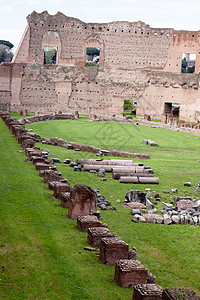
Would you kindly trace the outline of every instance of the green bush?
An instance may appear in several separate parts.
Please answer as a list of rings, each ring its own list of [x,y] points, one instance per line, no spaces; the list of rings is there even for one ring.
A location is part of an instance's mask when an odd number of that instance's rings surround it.
[[[124,110],[131,110],[135,108],[135,106],[134,106],[132,101],[130,100],[124,100]]]

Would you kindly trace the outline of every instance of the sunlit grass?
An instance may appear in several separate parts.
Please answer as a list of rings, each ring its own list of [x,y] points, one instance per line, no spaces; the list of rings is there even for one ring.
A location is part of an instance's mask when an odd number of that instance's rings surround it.
[[[114,266],[104,266],[94,254],[83,250],[87,243],[87,233],[83,233],[77,230],[76,221],[68,218],[67,209],[61,208],[59,200],[53,199],[53,194],[30,162],[24,162],[25,154],[16,152],[20,146],[0,119],[0,162],[1,166],[0,187],[0,230],[1,234],[0,247],[1,266],[0,273],[0,291],[2,299],[132,299],[132,289],[121,289],[114,280]],[[150,160],[135,160],[151,166],[155,172],[155,176],[160,176],[160,185],[143,185],[121,184],[117,181],[111,179],[111,174],[106,173],[107,182],[102,182],[97,175],[84,172],[74,172],[68,165],[56,164],[57,168],[73,187],[77,183],[87,184],[92,187],[99,187],[100,191],[117,209],[116,211],[102,211],[103,220],[111,231],[119,236],[131,246],[138,248],[138,258],[157,278],[157,283],[164,287],[181,287],[193,289],[200,294],[199,257],[199,228],[190,226],[174,225],[138,224],[131,222],[130,210],[115,202],[119,198],[122,202],[126,193],[131,189],[145,190],[148,186],[162,195],[168,202],[173,200],[173,195],[161,193],[164,189],[179,188],[179,195],[184,195],[184,189],[190,195],[197,197],[194,187],[187,188],[182,185],[187,181],[196,182],[200,179],[199,161],[199,140],[194,136],[183,133],[135,125],[104,122],[94,123],[89,121],[86,115],[77,120],[40,122],[26,125],[27,128],[32,129],[43,137],[60,137],[70,141],[79,142],[109,149],[117,149],[148,154],[152,156]],[[68,157],[73,161],[79,157],[94,158],[95,154],[74,151],[59,147],[38,144],[41,148],[50,150],[50,154],[63,160]],[[159,147],[150,147],[142,144],[142,138],[149,138],[158,142]],[[158,204],[158,210],[163,205]]]

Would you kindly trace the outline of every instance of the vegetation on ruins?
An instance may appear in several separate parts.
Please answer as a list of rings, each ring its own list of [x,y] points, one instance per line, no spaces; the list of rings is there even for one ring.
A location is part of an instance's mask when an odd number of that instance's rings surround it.
[[[97,67],[98,69],[99,65],[99,61],[100,49],[98,48],[94,48],[90,47],[86,49],[86,62],[85,66],[88,67]]]
[[[194,73],[195,69],[195,65],[191,66],[193,67],[188,67],[188,61],[187,63],[186,58],[183,58],[182,61],[181,73]]]
[[[5,45],[11,49],[15,46],[10,42],[5,40],[0,40],[0,44],[1,44]]]
[[[8,41],[4,40],[0,40],[0,63],[3,62],[9,62],[11,61],[13,56],[12,49],[14,46],[13,44]]]
[[[34,165],[29,162],[24,162],[25,154],[16,152],[20,149],[18,144],[4,123],[0,119],[0,163],[1,167],[0,188],[0,229],[1,233],[0,248],[1,265],[0,272],[0,292],[2,299],[132,299],[133,288],[125,289],[119,287],[114,279],[114,266],[103,265],[93,252],[84,251],[83,247],[88,246],[87,239],[87,233],[80,232],[76,227],[76,220],[68,219],[67,210],[60,206],[60,201],[52,197],[53,193],[38,175]],[[97,175],[83,172],[73,172],[69,166],[56,164],[57,168],[73,187],[77,183],[86,184],[93,188],[99,187],[101,194],[106,196],[117,209],[116,211],[101,211],[103,222],[107,223],[110,230],[139,251],[137,257],[157,278],[157,283],[164,288],[171,287],[179,287],[190,288],[200,294],[199,258],[199,228],[188,225],[174,225],[144,224],[131,222],[132,217],[129,209],[124,208],[122,204],[126,193],[132,189],[144,190],[149,187],[164,197],[163,201],[168,202],[173,200],[173,194],[163,194],[162,191],[178,188],[180,196],[184,194],[198,197],[200,191],[198,187],[187,187],[182,186],[185,182],[190,181],[194,184],[199,181],[199,139],[192,135],[163,129],[110,122],[89,122],[88,117],[81,116],[78,120],[65,120],[33,123],[26,126],[42,136],[50,138],[57,136],[66,140],[88,144],[108,149],[117,149],[148,154],[152,156],[150,160],[134,160],[151,166],[155,170],[155,175],[160,177],[160,185],[149,186],[145,185],[121,184],[117,181],[110,180],[110,174],[106,173],[106,182],[101,181]],[[43,149],[49,149],[51,157],[59,157],[62,161],[67,157],[73,161],[77,158],[95,158],[95,154],[71,150],[59,147],[37,143]],[[149,138],[158,142],[159,146],[155,148],[142,144],[142,138]],[[162,205],[158,202],[157,209],[161,209]],[[117,203],[116,199],[120,199],[122,203]]]
[[[99,64],[91,62],[86,62],[85,66],[88,67],[92,67],[99,68]]]
[[[92,61],[95,56],[99,56],[100,52],[100,50],[101,49],[97,48],[88,47],[86,50],[86,55],[92,58],[91,59]]]
[[[135,109],[134,103],[133,105],[133,101],[129,100],[124,100],[124,109],[125,111],[129,110],[130,112],[134,107]]]
[[[56,58],[57,52],[57,48],[53,47],[45,47],[44,56],[44,64],[51,65],[57,64],[56,63]]]

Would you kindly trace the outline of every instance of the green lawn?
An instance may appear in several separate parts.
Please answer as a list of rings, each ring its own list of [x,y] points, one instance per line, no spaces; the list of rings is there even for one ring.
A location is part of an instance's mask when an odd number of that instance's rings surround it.
[[[82,250],[87,244],[87,234],[77,230],[76,221],[68,218],[66,209],[60,207],[60,201],[52,198],[53,194],[30,162],[24,162],[25,154],[17,152],[19,146],[4,123],[0,119],[0,175],[0,259],[1,263],[0,274],[0,299],[132,299],[132,289],[121,289],[114,280],[114,266],[108,266],[101,263],[94,253]],[[200,244],[200,232],[198,227],[185,226],[145,224],[138,224],[131,222],[130,210],[117,203],[117,199],[124,200],[124,195],[131,189],[137,189],[144,190],[148,187],[164,196],[163,189],[179,188],[179,195],[183,195],[185,189],[189,195],[197,196],[194,187],[186,188],[182,185],[187,181],[191,181],[194,185],[200,179],[199,158],[199,139],[192,135],[161,129],[125,124],[103,122],[97,123],[89,122],[87,117],[82,117],[78,120],[41,122],[25,125],[42,136],[47,137],[60,137],[70,141],[78,142],[93,145],[107,149],[115,149],[150,154],[151,160],[139,160],[151,166],[155,172],[155,176],[160,176],[160,185],[143,185],[121,184],[117,181],[110,180],[111,174],[106,174],[107,181],[103,182],[94,174],[83,172],[73,172],[70,167],[57,164],[58,169],[72,186],[78,183],[86,184],[92,187],[100,187],[100,192],[118,209],[114,211],[102,211],[103,220],[111,231],[118,235],[132,247],[138,248],[138,259],[157,277],[157,281],[163,288],[172,287],[179,287],[190,288],[200,294],[199,248]],[[44,149],[49,149],[51,154],[63,160],[68,157],[73,161],[79,157],[96,157],[91,153],[84,153],[53,146],[37,144]],[[158,142],[159,147],[150,147],[142,144],[142,139],[149,138]],[[171,201],[172,195],[168,194],[165,201]],[[158,208],[163,207],[159,203]]]

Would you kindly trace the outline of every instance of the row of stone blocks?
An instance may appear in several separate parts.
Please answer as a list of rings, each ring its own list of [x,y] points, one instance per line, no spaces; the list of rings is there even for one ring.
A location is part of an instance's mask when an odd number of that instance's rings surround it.
[[[19,121],[12,117],[7,113],[2,113],[1,116],[3,120],[21,145],[29,158],[35,166],[36,170],[38,170],[40,176],[44,177],[44,182],[48,183],[54,191],[54,197],[61,199],[61,205],[64,207],[68,207],[68,213],[70,218],[76,218],[80,215],[85,215],[96,212],[96,194],[90,187],[83,185],[75,185],[73,189],[68,182],[67,184],[65,177],[64,179],[59,172],[58,173],[55,166],[51,166],[47,155],[40,150],[35,148],[35,142],[41,138],[33,132],[28,132],[26,128],[18,122]]]
[[[100,258],[103,263],[108,264],[115,264],[115,279],[121,287],[134,287],[133,299],[139,300],[140,299],[155,300],[159,299],[170,300],[175,299],[170,296],[170,293],[163,291],[161,287],[155,284],[155,276],[149,273],[147,269],[142,265],[140,261],[136,260],[136,254],[133,249],[129,249],[129,245],[113,234],[107,229],[107,225],[98,220],[96,216],[78,216],[81,215],[86,215],[89,213],[96,212],[96,194],[90,187],[82,185],[76,185],[73,189],[69,184],[60,182],[62,176],[55,170],[49,170],[49,161],[42,157],[42,152],[33,148],[29,149],[28,146],[33,146],[35,140],[30,140],[29,135],[27,137],[23,136],[24,132],[23,128],[8,115],[3,115],[2,118],[9,127],[15,136],[19,141],[25,141],[24,148],[28,156],[36,166],[36,169],[40,171],[40,176],[44,176],[44,182],[49,182],[49,188],[54,189],[54,196],[61,199],[61,203],[63,207],[68,207],[68,213],[71,218],[77,218],[77,226],[82,231],[88,231],[88,242],[95,246],[100,247]],[[194,296],[194,298],[186,298],[189,299],[199,299],[199,297]]]
[[[87,240],[90,245],[100,248],[100,259],[104,264],[115,265],[115,278],[118,284],[122,287],[133,287],[138,284],[145,283],[155,283],[155,277],[142,265],[140,261],[136,260],[136,251],[133,249],[129,249],[129,245],[120,238],[115,235],[111,233],[106,224],[98,220],[96,216],[91,216],[79,216],[77,219],[77,225],[78,229],[84,232],[88,232]]]
[[[77,216],[77,214],[83,214],[92,213],[91,204],[93,204],[92,209],[96,211],[96,198],[94,191],[90,188],[86,186],[78,185],[72,189],[70,185],[65,183],[61,183],[60,181],[62,177],[56,170],[49,170],[49,161],[42,157],[42,152],[34,148],[28,149],[28,146],[34,147],[34,139],[30,139],[30,135],[25,136],[26,129],[17,123],[17,120],[15,120],[7,114],[1,114],[2,118],[20,143],[25,142],[23,147],[32,163],[36,165],[36,169],[40,171],[40,176],[44,176],[44,182],[49,182],[49,188],[54,190],[54,196],[61,199],[61,203],[63,207],[70,207],[71,202],[71,211],[69,215],[73,218],[77,218],[77,226],[82,231],[88,231],[88,242],[95,246],[100,246],[100,258],[103,263],[110,264],[115,264],[115,279],[121,287],[130,287],[134,286],[133,299],[138,300],[144,299],[149,300],[155,300],[159,299],[168,300],[173,300],[174,289],[171,289],[173,293],[170,293],[170,289],[163,291],[161,287],[151,282],[155,282],[155,276],[149,273],[147,269],[142,265],[140,261],[136,260],[136,253],[132,250],[129,249],[129,245],[113,234],[107,229],[107,225],[98,220],[96,216]],[[199,299],[192,290],[183,290],[184,300],[195,300]],[[177,289],[179,293],[181,289]],[[185,296],[189,295],[186,299]]]
[[[77,219],[77,226],[80,231],[89,233],[87,239],[89,244],[96,247],[100,247],[100,259],[104,264],[115,265],[115,279],[121,288],[134,288],[133,295],[133,300],[177,300],[176,295],[184,295],[184,298],[179,299],[196,300],[200,298],[193,291],[184,289],[169,289],[163,290],[163,288],[155,283],[156,277],[149,273],[147,269],[140,261],[136,260],[136,253],[133,249],[129,249],[129,245],[118,237],[111,233],[106,224],[98,220],[96,216],[86,215],[88,216],[79,216]]]

